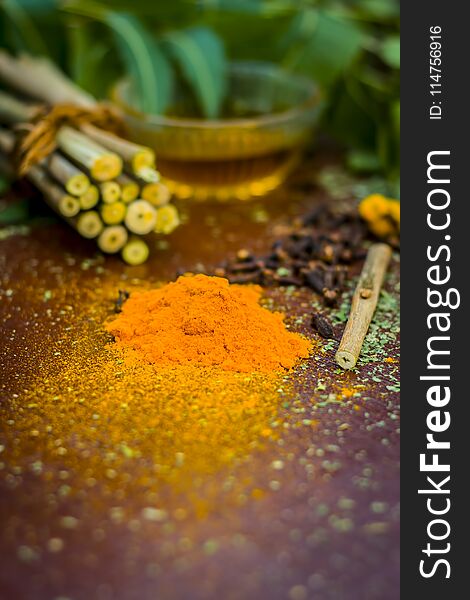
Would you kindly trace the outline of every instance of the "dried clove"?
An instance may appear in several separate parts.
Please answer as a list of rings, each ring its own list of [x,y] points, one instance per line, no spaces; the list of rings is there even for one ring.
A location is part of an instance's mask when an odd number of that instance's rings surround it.
[[[320,269],[316,269],[311,271],[307,271],[304,275],[306,285],[319,294],[322,294],[323,290],[325,286],[324,275]]]
[[[334,288],[335,272],[331,269],[329,269],[325,271],[324,280],[324,287],[328,289],[330,289]]]
[[[286,276],[275,276],[274,279],[280,286],[291,286],[300,287],[301,285],[301,281],[299,278]]]
[[[279,237],[272,245],[271,252],[264,256],[258,257],[250,251],[243,248],[239,250],[234,260],[222,265],[217,270],[217,275],[222,273],[235,283],[259,283],[270,286],[292,285],[298,287],[306,286],[321,296],[326,305],[331,306],[336,304],[341,293],[348,275],[348,266],[364,258],[366,253],[364,242],[367,238],[369,232],[354,208],[346,214],[335,214],[327,205],[319,205],[304,216],[293,221],[290,226],[279,226],[272,231]]]
[[[261,268],[260,263],[252,259],[241,262],[232,264],[228,267],[228,271],[235,274],[240,273],[247,273],[256,271]]]
[[[320,222],[322,217],[324,216],[327,211],[326,206],[322,204],[314,209],[310,212],[305,215],[302,220],[302,224],[305,226],[311,226],[316,225]]]
[[[313,329],[317,331],[319,335],[326,339],[330,339],[334,338],[334,331],[333,327],[327,318],[318,313],[314,313],[312,316],[311,323]]]
[[[252,254],[249,250],[245,249],[239,249],[236,256],[237,260],[241,262],[250,261],[254,258]]]
[[[334,306],[337,302],[338,298],[338,294],[337,290],[332,290],[325,288],[323,291],[323,297],[326,305],[329,306]]]
[[[126,300],[129,298],[130,294],[128,291],[124,290],[119,290],[118,293],[118,297],[115,302],[114,305],[114,313],[118,313],[122,312],[122,307]]]
[[[231,276],[229,277],[230,283],[239,284],[247,284],[249,283],[254,284],[263,285],[263,274],[259,271],[257,272],[243,273],[243,274]]]

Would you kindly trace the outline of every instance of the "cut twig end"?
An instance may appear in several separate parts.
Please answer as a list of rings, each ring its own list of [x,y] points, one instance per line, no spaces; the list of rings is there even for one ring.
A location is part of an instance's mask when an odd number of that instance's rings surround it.
[[[338,351],[335,356],[336,362],[344,369],[351,369],[355,366],[357,361],[357,357],[353,353],[346,351]]]

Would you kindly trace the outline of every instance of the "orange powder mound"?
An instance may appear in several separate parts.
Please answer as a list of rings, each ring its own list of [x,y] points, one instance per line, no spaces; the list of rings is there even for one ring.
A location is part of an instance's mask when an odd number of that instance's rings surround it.
[[[281,368],[290,369],[300,357],[308,357],[310,342],[298,334],[286,330],[281,313],[272,312],[260,306],[261,287],[232,285],[224,278],[197,275],[183,276],[159,289],[132,293],[118,317],[105,327],[114,337],[118,348],[133,350],[132,357],[157,366],[193,365],[202,367],[217,366],[225,370],[244,372],[270,372]]]

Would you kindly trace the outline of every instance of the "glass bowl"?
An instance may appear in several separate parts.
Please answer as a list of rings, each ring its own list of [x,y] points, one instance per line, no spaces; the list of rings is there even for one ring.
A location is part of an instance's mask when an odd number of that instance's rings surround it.
[[[181,89],[176,89],[172,107],[166,115],[143,114],[138,109],[134,91],[129,80],[124,79],[116,84],[112,96],[115,103],[123,110],[130,138],[155,150],[159,169],[163,179],[177,197],[183,198],[227,200],[232,199],[243,200],[262,195],[278,186],[297,162],[303,146],[309,141],[320,110],[320,99],[317,86],[308,79],[282,71],[273,65],[265,63],[244,62],[231,64],[229,70],[227,100],[222,110],[223,117],[216,120],[196,119],[191,97]]]

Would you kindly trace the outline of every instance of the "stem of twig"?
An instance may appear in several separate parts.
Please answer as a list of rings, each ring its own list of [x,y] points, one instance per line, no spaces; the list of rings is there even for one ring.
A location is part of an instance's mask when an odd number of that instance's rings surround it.
[[[136,200],[128,205],[127,212],[125,218],[125,223],[128,229],[133,233],[140,235],[144,235],[150,233],[154,228],[156,223],[157,213],[156,209],[145,200]]]
[[[146,168],[155,168],[155,153],[151,149],[134,143],[119,137],[109,132],[100,129],[90,124],[85,124],[81,126],[81,130],[89,137],[102,146],[115,153],[121,156],[124,160],[131,168],[134,173],[138,174],[141,169]]]
[[[68,193],[77,196],[81,196],[86,193],[90,186],[90,181],[87,175],[72,163],[60,154],[55,152],[44,161],[45,168],[50,172],[52,176],[64,186]]]
[[[105,227],[99,236],[97,242],[100,249],[106,253],[113,254],[119,252],[125,245],[128,239],[128,233],[125,227],[121,225],[115,225],[113,226]]]
[[[100,187],[101,195],[103,202],[107,203],[111,203],[115,202],[119,200],[121,196],[121,188],[119,184],[115,181],[108,181],[101,184]]]
[[[31,106],[0,90],[0,122],[9,125],[24,122],[28,122],[34,115],[37,110],[37,107]]]
[[[57,142],[60,148],[75,161],[82,165],[89,170],[93,178],[101,182],[113,179],[121,173],[122,167],[122,159],[117,154],[110,152],[105,148],[90,139],[82,133],[68,126],[63,126],[59,131],[57,135]]]
[[[124,247],[121,253],[123,260],[128,264],[132,266],[143,264],[147,259],[149,255],[149,247],[142,239],[138,238],[132,238]]]
[[[335,358],[337,363],[344,369],[350,369],[354,367],[359,357],[366,334],[376,308],[382,284],[392,253],[391,246],[380,243],[372,245],[369,251],[358,283],[353,296],[350,314]]]
[[[64,75],[47,59],[24,56],[19,58],[15,58],[5,51],[0,51],[0,78],[13,88],[31,97],[45,102],[49,104],[69,103],[79,106],[91,108],[96,105],[96,100],[91,96],[74,84]]]

